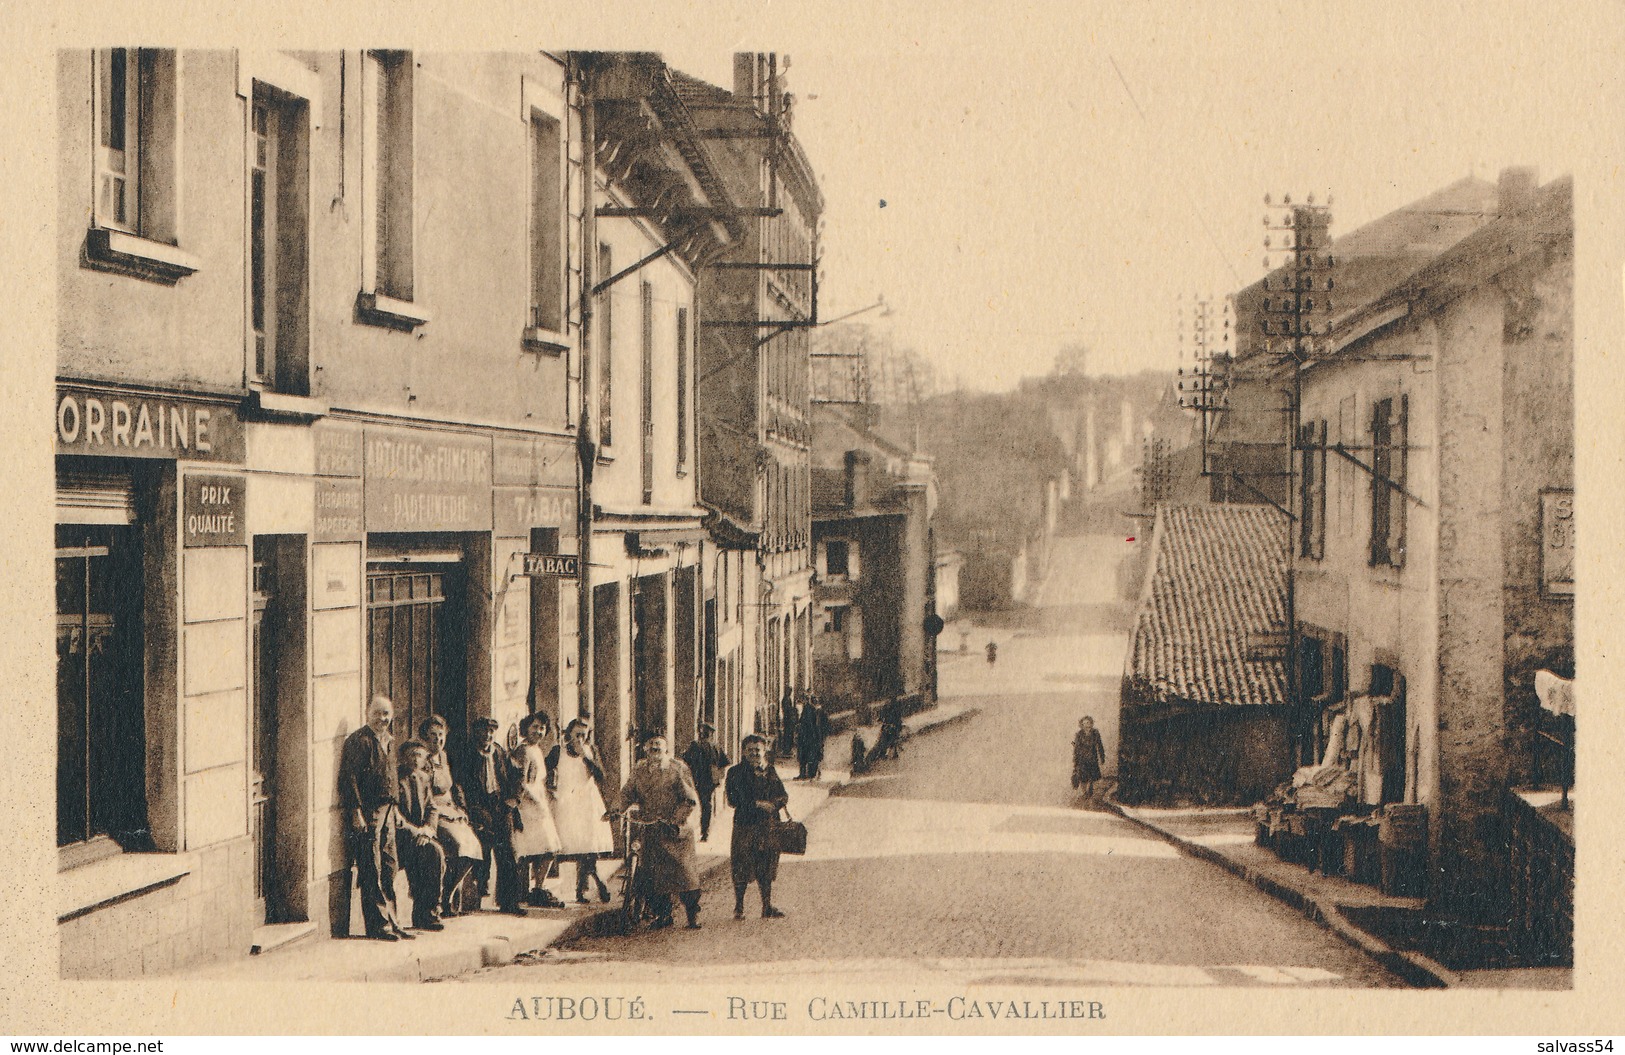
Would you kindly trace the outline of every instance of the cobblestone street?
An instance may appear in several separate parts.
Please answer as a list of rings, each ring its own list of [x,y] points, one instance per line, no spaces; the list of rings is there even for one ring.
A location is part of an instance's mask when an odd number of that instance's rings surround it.
[[[713,982],[829,976],[852,982],[902,976],[970,984],[1000,982],[1205,986],[1394,986],[1400,981],[1325,930],[1215,866],[1186,857],[1130,822],[1081,800],[1069,788],[1070,739],[1080,713],[1094,714],[1114,758],[1116,697],[1126,637],[1113,579],[1125,539],[1095,536],[1062,540],[1031,626],[972,629],[969,654],[943,657],[943,699],[974,702],[980,714],[910,740],[902,758],[882,764],[844,788],[810,820],[810,851],[805,858],[785,858],[774,896],[790,918],[762,921],[752,890],[744,922],[733,921],[727,873],[715,871],[705,884],[702,932],[674,930],[622,939],[583,938],[536,961],[476,975],[481,982],[544,971],[557,983],[634,979]],[[1000,643],[998,663],[990,669],[980,650],[990,638]]]

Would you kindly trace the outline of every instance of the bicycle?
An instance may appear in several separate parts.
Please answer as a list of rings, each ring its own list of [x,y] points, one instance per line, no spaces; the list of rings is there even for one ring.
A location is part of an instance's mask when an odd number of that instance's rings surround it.
[[[642,890],[640,870],[642,843],[641,829],[653,828],[663,823],[657,820],[644,820],[632,814],[638,809],[635,805],[617,815],[621,824],[622,845],[624,849],[623,863],[620,871],[621,893],[621,906],[619,914],[619,930],[622,935],[632,935],[648,915],[646,899]]]

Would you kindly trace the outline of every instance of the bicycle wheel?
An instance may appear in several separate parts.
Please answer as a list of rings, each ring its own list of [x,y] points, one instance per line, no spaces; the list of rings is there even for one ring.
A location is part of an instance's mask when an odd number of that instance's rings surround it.
[[[621,914],[621,929],[623,934],[632,935],[641,923],[644,910],[644,900],[639,888],[638,877],[638,862],[636,856],[629,856],[627,864],[623,869],[623,884]]]

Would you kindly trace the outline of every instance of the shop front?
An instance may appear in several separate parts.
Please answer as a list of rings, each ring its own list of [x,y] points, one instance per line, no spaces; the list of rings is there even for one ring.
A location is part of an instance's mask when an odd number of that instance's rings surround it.
[[[63,977],[133,976],[208,959],[246,941],[255,919],[248,789],[248,580],[244,427],[233,405],[199,395],[66,382],[58,387],[56,408],[55,573],[58,716],[57,774],[58,914]]]

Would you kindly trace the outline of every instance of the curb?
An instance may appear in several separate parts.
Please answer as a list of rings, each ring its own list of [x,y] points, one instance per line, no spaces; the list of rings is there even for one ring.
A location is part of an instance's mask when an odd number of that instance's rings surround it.
[[[1233,860],[1209,847],[1182,838],[1149,821],[1133,815],[1114,799],[1104,799],[1103,803],[1110,811],[1166,841],[1187,855],[1216,865],[1293,908],[1363,952],[1385,969],[1413,985],[1428,988],[1449,988],[1460,984],[1459,975],[1423,954],[1395,948],[1351,922],[1336,903],[1282,884],[1249,866]]]
[[[558,947],[595,930],[599,922],[619,912],[619,907],[601,909],[574,919],[557,935],[546,944],[535,949],[512,950],[506,962],[511,962],[515,954],[538,951],[542,948]],[[935,721],[921,723],[909,731],[917,735],[972,718],[980,713],[980,708],[971,707]],[[850,783],[851,777],[849,771],[845,778],[825,783],[826,793],[818,804],[802,815],[803,819],[815,815],[826,806],[838,790]],[[729,867],[728,857],[724,855],[700,871],[701,882]]]

